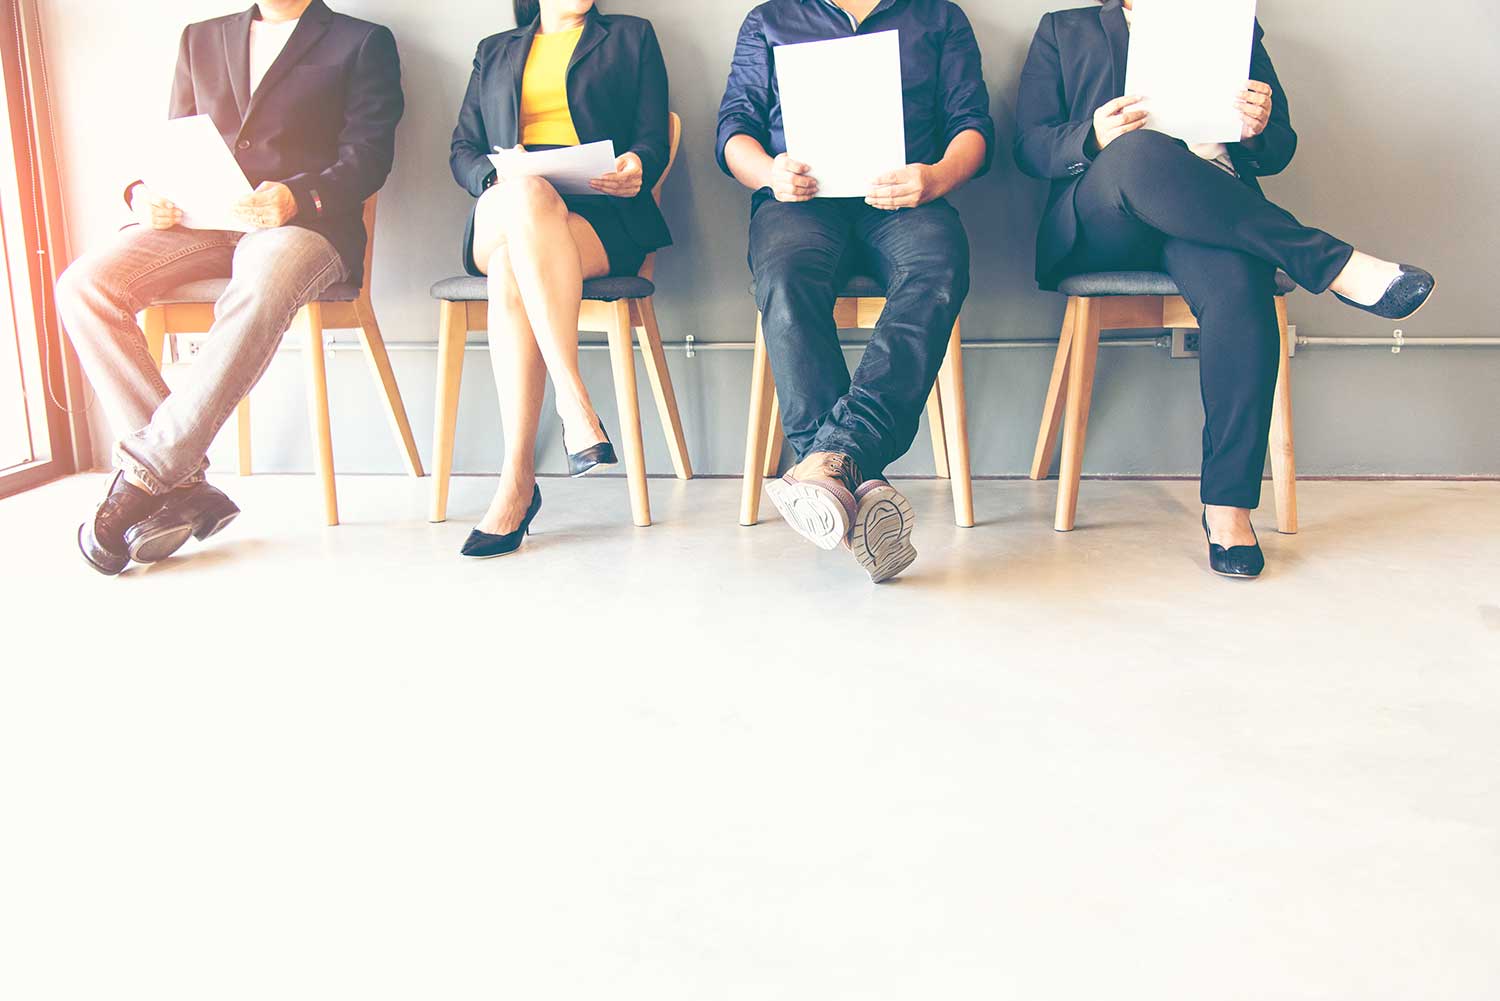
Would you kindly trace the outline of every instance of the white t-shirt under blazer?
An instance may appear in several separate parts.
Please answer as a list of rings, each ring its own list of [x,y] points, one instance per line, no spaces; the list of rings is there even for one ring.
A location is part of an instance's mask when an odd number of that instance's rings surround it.
[[[262,18],[251,21],[249,61],[251,92],[257,90],[265,75],[282,51],[299,23],[299,19],[277,22],[272,22]]]

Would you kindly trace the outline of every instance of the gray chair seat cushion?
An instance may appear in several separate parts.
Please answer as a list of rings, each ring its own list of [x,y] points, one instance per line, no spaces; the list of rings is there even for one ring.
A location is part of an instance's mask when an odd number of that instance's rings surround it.
[[[653,296],[655,291],[654,282],[638,277],[612,277],[586,280],[583,284],[583,299],[593,301],[612,302],[627,299],[641,299]],[[476,302],[488,300],[488,280],[482,277],[460,276],[436,282],[431,289],[431,296],[435,299],[453,302]]]
[[[848,280],[838,295],[842,298],[883,298],[886,294],[885,286],[873,277],[862,275],[857,275]]]
[[[186,304],[215,304],[228,286],[229,278],[199,280],[184,284],[157,298],[154,302],[159,305]],[[336,283],[328,288],[319,298],[319,302],[352,302],[359,298],[360,291],[357,286],[346,283]]]
[[[1058,290],[1066,295],[1081,297],[1149,296],[1177,296],[1181,294],[1176,284],[1168,274],[1154,271],[1117,271],[1078,274],[1065,279],[1059,283]],[[1276,272],[1277,295],[1288,295],[1298,287],[1286,273]]]

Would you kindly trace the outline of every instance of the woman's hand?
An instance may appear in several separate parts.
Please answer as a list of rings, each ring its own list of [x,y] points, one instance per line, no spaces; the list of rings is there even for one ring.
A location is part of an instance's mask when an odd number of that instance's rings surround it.
[[[139,224],[149,229],[166,230],[181,223],[183,216],[181,209],[168,200],[153,193],[143,184],[138,184],[132,189],[131,209]]]
[[[874,208],[890,211],[921,206],[941,196],[940,184],[936,170],[931,165],[918,163],[884,174],[875,179],[870,193],[864,200]]]
[[[1113,141],[1123,135],[1141,129],[1145,124],[1149,112],[1136,107],[1144,97],[1127,95],[1113,100],[1102,106],[1095,112],[1093,138],[1098,149],[1103,150]]]
[[[593,188],[602,194],[622,198],[632,198],[640,193],[643,183],[643,165],[638,155],[632,152],[627,152],[616,159],[615,172],[593,179],[590,183]]]
[[[785,202],[806,202],[815,197],[818,189],[818,182],[810,174],[811,168],[806,164],[791,158],[785,152],[774,158],[768,183],[778,201]]]
[[[1251,80],[1236,100],[1236,107],[1243,120],[1241,142],[1248,141],[1262,134],[1269,123],[1273,103],[1272,88],[1266,83]]]

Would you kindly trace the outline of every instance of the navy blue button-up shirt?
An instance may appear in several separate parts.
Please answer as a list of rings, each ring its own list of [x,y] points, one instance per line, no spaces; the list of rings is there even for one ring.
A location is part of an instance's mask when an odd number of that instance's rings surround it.
[[[740,133],[754,138],[772,157],[787,151],[772,46],[847,37],[895,29],[899,31],[908,163],[937,164],[954,138],[966,130],[977,130],[986,140],[986,156],[980,174],[989,168],[996,136],[988,93],[983,77],[980,52],[971,26],[962,9],[948,0],[882,0],[856,29],[850,15],[828,0],[771,0],[752,9],[741,27],[718,120],[716,154],[721,168],[730,173],[723,151],[728,141]],[[851,100],[860,100],[857,80],[850,86]]]

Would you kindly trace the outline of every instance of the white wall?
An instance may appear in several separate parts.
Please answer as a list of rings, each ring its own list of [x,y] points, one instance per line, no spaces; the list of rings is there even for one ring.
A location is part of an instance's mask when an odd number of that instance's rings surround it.
[[[1261,15],[1303,139],[1300,158],[1267,191],[1302,218],[1380,253],[1423,264],[1438,273],[1443,287],[1430,308],[1402,327],[1407,336],[1499,334],[1487,299],[1497,254],[1500,142],[1491,101],[1500,90],[1500,39],[1490,4],[1452,0],[1419,8],[1397,0],[1262,0]],[[1295,370],[1299,457],[1303,473],[1500,473],[1494,429],[1500,416],[1500,351],[1472,349],[1323,350],[1300,354]],[[447,173],[447,144],[478,38],[509,27],[509,5],[498,0],[333,0],[336,9],[392,26],[404,59],[408,114],[400,129],[397,165],[382,203],[373,294],[388,341],[431,341],[437,318],[427,287],[458,270],[457,244],[468,200]],[[734,34],[750,0],[637,0],[606,5],[653,18],[663,42],[686,132],[683,156],[664,196],[678,246],[660,256],[658,308],[667,340],[744,341],[754,328],[744,256],[748,197],[712,163],[712,134]],[[181,25],[229,11],[219,0],[48,0],[45,17],[74,251],[87,247],[120,224],[119,186],[130,177],[137,123],[163,114]],[[1037,292],[1031,279],[1033,237],[1045,189],[1016,171],[1008,154],[1019,65],[1047,0],[969,0],[1003,141],[994,172],[957,196],[975,245],[974,289],[964,322],[971,338],[1055,338],[1063,309],[1058,297]],[[1196,362],[1171,361],[1163,351],[1104,352],[1087,466],[1093,472],[1195,472],[1201,423]],[[972,351],[967,360],[976,473],[1013,475],[1027,466],[1050,362],[1046,350]],[[739,471],[749,363],[743,352],[670,356],[697,467],[708,474]],[[335,446],[341,471],[396,471],[401,467],[359,356],[339,353],[332,364]],[[311,468],[297,356],[278,359],[254,396],[257,465],[267,471]],[[475,351],[467,365],[457,468],[493,471],[502,449],[486,357]],[[1290,305],[1302,334],[1388,336],[1395,326],[1299,292]],[[398,373],[424,456],[430,440],[434,359],[428,351],[397,354]],[[613,405],[606,356],[594,352],[584,363],[607,423]],[[653,473],[671,470],[649,414],[647,452]],[[543,469],[560,469],[561,452],[551,427],[544,427]],[[931,471],[921,438],[905,469]]]

